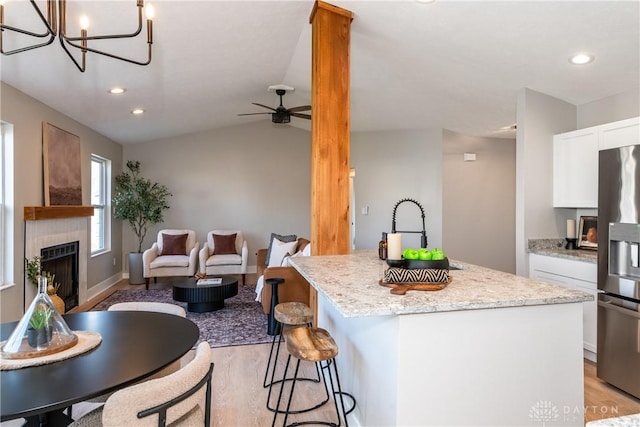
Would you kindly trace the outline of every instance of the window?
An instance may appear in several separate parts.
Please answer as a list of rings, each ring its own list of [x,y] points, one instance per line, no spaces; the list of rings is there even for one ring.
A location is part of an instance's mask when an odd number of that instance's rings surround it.
[[[13,256],[14,250],[13,227],[14,220],[13,217],[13,126],[4,122],[0,122],[0,289],[7,288],[13,286],[13,264],[14,260]]]
[[[111,164],[110,160],[91,154],[91,203],[94,208],[94,214],[91,220],[91,254],[96,255],[110,250],[110,219],[109,210],[111,197],[110,196],[110,184]]]
[[[1,139],[0,142],[0,254],[5,254],[7,245],[5,241],[4,224],[4,213],[5,209],[4,200],[4,157],[5,135],[5,125],[1,123],[0,134]],[[4,257],[0,257],[0,286],[3,286],[5,282],[4,273]]]

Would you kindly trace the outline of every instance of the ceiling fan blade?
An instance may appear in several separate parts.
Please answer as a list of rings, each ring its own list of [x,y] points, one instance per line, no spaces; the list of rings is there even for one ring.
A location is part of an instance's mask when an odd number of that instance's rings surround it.
[[[272,114],[273,113],[265,112],[260,112],[258,113],[246,113],[236,114],[239,116],[256,115],[268,114]]]
[[[311,120],[312,116],[308,114],[300,113],[291,113],[290,115],[294,117],[302,118]]]
[[[313,108],[309,105],[305,105],[303,106],[299,106],[288,109],[289,112],[296,112],[312,110],[310,109]]]
[[[259,103],[251,103],[254,105],[260,106],[264,108],[266,108],[275,112],[277,110],[273,108]]]

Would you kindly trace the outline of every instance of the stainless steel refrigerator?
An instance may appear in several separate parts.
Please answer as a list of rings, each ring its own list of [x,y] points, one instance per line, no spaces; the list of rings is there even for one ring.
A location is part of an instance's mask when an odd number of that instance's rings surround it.
[[[599,151],[598,226],[598,320],[597,373],[598,377],[640,399],[640,203],[640,144],[624,147]]]

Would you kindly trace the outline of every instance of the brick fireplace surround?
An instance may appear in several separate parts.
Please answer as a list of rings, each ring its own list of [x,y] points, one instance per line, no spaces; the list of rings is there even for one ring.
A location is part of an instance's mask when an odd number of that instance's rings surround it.
[[[87,266],[88,242],[90,219],[88,216],[80,216],[64,218],[55,218],[32,220],[25,213],[25,257],[30,258],[41,255],[40,250],[43,248],[76,241],[79,242],[78,272],[79,300],[79,305],[87,301]],[[25,302],[27,307],[35,296],[36,292],[35,286],[27,286],[25,290]]]

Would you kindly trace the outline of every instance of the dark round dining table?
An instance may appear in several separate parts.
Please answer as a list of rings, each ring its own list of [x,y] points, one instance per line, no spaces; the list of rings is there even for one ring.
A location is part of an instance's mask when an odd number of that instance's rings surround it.
[[[62,316],[72,331],[86,330],[100,333],[102,337],[100,345],[86,353],[61,361],[39,366],[0,371],[0,422],[23,417],[27,419],[27,425],[39,425],[44,421],[49,425],[67,425],[71,420],[62,411],[70,405],[112,392],[137,382],[155,373],[180,358],[193,348],[199,337],[199,328],[191,321],[182,317],[164,313],[137,311],[93,311]],[[7,340],[18,322],[0,324],[0,340]]]

